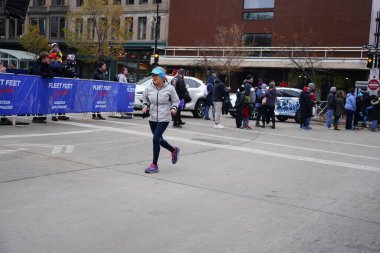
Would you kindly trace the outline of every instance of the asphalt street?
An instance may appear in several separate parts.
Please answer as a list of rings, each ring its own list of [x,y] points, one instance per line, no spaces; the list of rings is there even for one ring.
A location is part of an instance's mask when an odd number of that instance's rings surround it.
[[[380,134],[366,130],[338,131],[329,130],[320,124],[312,124],[313,130],[301,130],[291,121],[277,124],[275,129],[255,127],[251,130],[236,129],[233,118],[225,116],[221,119],[226,129],[214,129],[211,121],[186,117],[186,125],[181,129],[168,128],[164,136],[172,144],[181,148],[178,164],[172,166],[169,152],[161,149],[158,174],[150,175],[144,173],[152,158],[152,139],[147,120],[137,116],[132,119],[108,119],[104,121],[91,120],[79,115],[70,115],[70,120],[31,125],[24,127],[0,126],[0,253],[7,253],[88,253],[147,253],[216,252],[380,252]]]

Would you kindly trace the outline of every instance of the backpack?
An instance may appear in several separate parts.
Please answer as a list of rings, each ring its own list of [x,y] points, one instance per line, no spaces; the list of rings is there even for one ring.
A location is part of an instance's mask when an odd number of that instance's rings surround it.
[[[212,83],[208,83],[205,88],[204,92],[204,96],[206,97],[209,95],[207,94],[212,94],[213,89],[213,85]]]

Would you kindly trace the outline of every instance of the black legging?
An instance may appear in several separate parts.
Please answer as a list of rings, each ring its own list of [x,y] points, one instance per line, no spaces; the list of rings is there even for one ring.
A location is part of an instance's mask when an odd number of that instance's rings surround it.
[[[153,134],[153,164],[157,165],[160,151],[160,145],[171,152],[174,152],[175,148],[171,146],[168,142],[164,140],[162,136],[169,124],[169,122],[157,122],[149,121],[150,127]]]
[[[271,118],[272,120],[272,124],[274,128],[275,124],[275,116],[274,109],[275,111],[275,106],[265,105],[264,107],[265,117],[263,117],[263,123],[265,126],[264,119],[268,125],[270,121]]]
[[[182,123],[181,114],[181,109],[179,108],[177,108],[177,112],[176,113],[173,117],[174,125],[178,125],[178,124]]]

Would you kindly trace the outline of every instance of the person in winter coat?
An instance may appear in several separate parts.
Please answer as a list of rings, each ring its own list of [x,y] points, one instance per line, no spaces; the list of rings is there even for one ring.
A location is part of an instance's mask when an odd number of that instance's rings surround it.
[[[260,120],[261,118],[264,123],[266,115],[264,109],[263,111],[264,105],[263,107],[262,101],[265,96],[265,94],[267,86],[265,83],[262,83],[260,87],[259,86],[256,92],[256,101],[255,105],[257,109],[258,113],[256,121],[256,127],[261,127],[260,122]]]
[[[74,54],[69,54],[66,58],[64,62],[62,64],[62,73],[63,77],[69,78],[73,78],[77,77],[76,69],[76,65],[75,56]]]
[[[331,87],[327,99],[327,121],[326,123],[328,128],[330,129],[332,124],[332,118],[334,114],[334,110],[336,102],[336,87]]]
[[[269,88],[266,92],[264,96],[266,99],[266,103],[264,106],[265,109],[267,114],[266,117],[267,122],[266,123],[269,124],[270,122],[269,123],[270,118],[272,121],[271,128],[274,129],[275,129],[275,114],[274,112],[277,98],[277,94],[274,81],[269,83]],[[263,124],[263,128],[265,128],[265,123],[264,121]]]
[[[36,62],[34,62],[29,72],[30,75],[38,75],[45,78],[50,78],[54,77],[54,73],[52,72],[50,67],[49,65],[50,61],[49,54],[45,52],[42,52]],[[46,116],[45,116],[41,114],[37,114],[39,115],[34,115],[32,122],[35,123],[46,123]],[[38,102],[41,104],[45,103],[43,99]]]
[[[365,111],[363,99],[363,95],[361,91],[359,89],[359,91],[356,98],[356,110],[354,114],[354,118],[353,129],[357,129],[358,127],[359,121],[363,121],[364,119],[364,111]]]
[[[180,101],[175,89],[171,84],[166,81],[165,74],[161,68],[157,67],[152,70],[153,82],[145,88],[143,95],[143,102],[144,106],[142,110],[144,114],[149,111],[150,116],[148,118],[151,131],[153,135],[153,160],[150,166],[145,169],[145,173],[155,173],[159,172],[158,164],[158,160],[160,152],[160,146],[171,152],[172,162],[173,164],[177,163],[179,152],[180,151],[179,147],[174,147],[164,140],[163,135],[168,126],[172,116],[176,114],[177,112]]]
[[[338,126],[339,122],[339,120],[342,116],[343,115],[345,110],[344,101],[344,92],[341,90],[339,90],[336,95],[335,101],[334,114],[334,130],[340,130]]]
[[[248,129],[252,129],[252,128],[249,124],[249,119],[251,114],[254,109],[254,104],[256,100],[256,95],[255,91],[253,87],[253,79],[252,75],[248,75],[242,86],[244,87],[244,97],[245,105],[243,111],[243,121],[243,128]]]
[[[183,69],[179,69],[177,76],[177,80],[175,83],[175,89],[180,100],[184,100],[187,90],[186,85],[184,79],[185,74],[185,70]],[[179,107],[178,106],[176,114],[173,117],[173,127],[182,128],[182,124],[183,125],[186,123],[182,121],[181,116],[181,112],[183,108]],[[182,104],[184,105],[184,101],[183,102]]]
[[[223,103],[228,94],[229,89],[226,87],[225,83],[226,79],[226,75],[222,73],[219,73],[215,81],[213,93],[213,101],[215,108],[216,112],[215,113],[215,121],[214,128],[223,128],[225,127],[221,124],[221,120],[222,109]]]
[[[371,102],[372,99],[371,96],[368,91],[367,91],[363,93],[363,97],[362,98],[364,106],[363,126],[363,127],[367,127],[367,124],[366,124],[372,114],[373,106]]]
[[[100,62],[99,64],[98,62],[97,68],[94,72],[92,76],[92,79],[99,80],[106,80],[106,76],[107,68],[106,64],[104,62]],[[97,120],[104,120],[106,119],[101,116],[100,112],[94,112],[92,115],[92,119]]]
[[[356,110],[356,100],[354,94],[354,90],[350,90],[346,97],[346,99],[345,108],[347,117],[346,120],[346,130],[353,130],[353,125],[352,127],[353,121],[353,117]]]
[[[377,132],[378,121],[380,120],[380,98],[379,96],[375,96],[371,101],[372,106],[373,104],[372,115],[372,119],[371,126],[370,130],[374,132]]]
[[[236,94],[236,100],[235,104],[236,112],[236,127],[238,128],[242,128],[243,113],[244,99],[244,87],[240,86]]]
[[[300,108],[300,128],[303,129],[307,130],[311,129],[311,128],[308,123],[310,123],[308,121],[312,116],[313,105],[310,93],[310,88],[306,87],[304,87],[302,92],[301,92],[299,100]]]
[[[215,120],[215,108],[212,100],[213,94],[213,90],[215,78],[213,75],[208,78],[208,82],[206,88],[206,99],[205,110],[205,114],[204,119],[206,120],[210,120],[209,113],[209,109],[212,108],[212,117],[214,122]]]

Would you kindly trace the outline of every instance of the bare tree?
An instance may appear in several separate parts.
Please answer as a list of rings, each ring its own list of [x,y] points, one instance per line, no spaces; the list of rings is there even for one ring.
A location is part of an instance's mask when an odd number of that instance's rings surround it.
[[[247,53],[242,47],[242,29],[238,25],[234,24],[229,27],[218,27],[216,31],[215,38],[215,47],[207,47],[205,43],[201,43],[201,51],[200,49],[201,58],[198,63],[198,65],[203,67],[207,71],[211,69],[214,71],[227,73],[226,74],[229,79],[232,73],[242,70],[242,63],[247,55]]]
[[[318,82],[317,81],[317,72],[321,71],[318,67],[321,57],[320,52],[311,49],[310,44],[311,44],[307,37],[308,36],[300,38],[299,34],[296,33],[289,36],[281,35],[280,40],[284,50],[280,52],[280,56],[287,57],[297,71],[301,72],[305,76],[314,83]],[[312,34],[312,31],[308,32]]]
[[[122,20],[123,8],[120,4],[116,5],[112,5],[106,0],[85,0],[80,10],[68,14],[69,25],[69,29],[66,29],[66,41],[69,47],[76,49],[78,54],[83,56],[87,62],[91,62],[105,59],[109,57],[116,57],[124,53],[123,43],[126,43],[128,36],[130,35],[127,30],[128,22],[130,22],[128,19]]]

